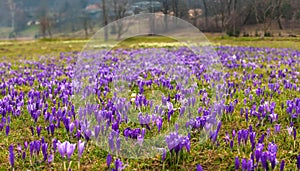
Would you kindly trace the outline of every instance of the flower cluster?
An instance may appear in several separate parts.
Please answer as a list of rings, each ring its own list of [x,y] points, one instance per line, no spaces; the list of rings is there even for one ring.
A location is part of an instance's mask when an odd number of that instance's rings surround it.
[[[185,147],[188,152],[189,152],[191,147],[190,146],[190,139],[186,136],[179,135],[177,132],[172,132],[174,133],[170,133],[170,135],[166,136],[165,140],[167,144],[170,151],[176,151],[174,152],[178,153]]]
[[[213,149],[220,148],[232,157],[236,156],[233,163],[226,162],[226,167],[245,170],[274,169],[286,169],[293,170],[300,169],[300,157],[298,153],[299,145],[299,115],[300,111],[299,60],[300,52],[296,50],[246,47],[239,47],[217,46],[216,51],[223,68],[219,70],[209,65],[215,61],[209,59],[216,57],[214,53],[204,51],[199,55],[193,54],[186,48],[133,49],[129,50],[119,49],[111,52],[101,51],[96,54],[82,53],[82,57],[94,61],[97,55],[105,54],[105,58],[96,63],[92,63],[80,66],[83,60],[76,63],[76,53],[61,53],[59,57],[33,61],[26,60],[13,62],[0,62],[0,134],[7,151],[9,162],[4,163],[6,169],[10,163],[12,168],[49,164],[49,167],[60,167],[56,164],[50,165],[54,162],[67,161],[71,163],[74,158],[80,163],[81,158],[87,158],[91,153],[83,155],[85,148],[94,149],[87,143],[98,142],[107,142],[109,151],[119,152],[145,146],[148,137],[152,137],[165,132],[177,118],[188,118],[184,122],[188,136],[181,135],[178,130],[163,137],[169,150],[178,154],[183,151],[193,152],[193,148],[198,147],[194,140],[199,138],[201,132],[207,133],[210,140],[204,143],[213,143]],[[112,170],[121,170],[125,167],[120,159],[108,155],[106,160],[108,168]],[[131,91],[124,93],[126,97],[119,97],[114,88],[123,88],[113,85],[119,81],[119,76],[131,84],[125,85]],[[168,151],[164,150],[162,159],[168,166],[173,162],[167,163]],[[208,165],[204,161],[195,168],[201,170],[206,169]],[[150,91],[161,92],[161,94],[155,94],[155,102],[149,95]],[[138,142],[130,144],[130,148],[124,144],[133,141]],[[137,118],[132,118],[132,113],[137,114]],[[212,144],[205,144],[209,149]],[[21,136],[12,139],[16,134]],[[77,152],[78,156],[74,157]]]

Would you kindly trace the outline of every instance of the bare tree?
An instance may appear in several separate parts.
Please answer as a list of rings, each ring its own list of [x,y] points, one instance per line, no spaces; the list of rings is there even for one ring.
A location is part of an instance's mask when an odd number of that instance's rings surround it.
[[[90,20],[89,15],[86,11],[82,11],[82,13],[80,17],[82,20],[83,27],[85,35],[86,40],[88,37],[88,33],[89,35],[88,30],[89,22]]]
[[[40,28],[43,38],[45,38],[47,33],[48,33],[48,34],[50,38],[52,37],[51,26],[51,20],[49,14],[48,16],[47,6],[47,2],[45,0],[41,0],[43,1],[40,1],[39,7],[37,13],[39,20],[40,24]]]
[[[14,32],[15,29],[15,16],[16,6],[16,2],[15,4],[13,0],[8,0],[8,6],[10,10],[11,14],[11,27]]]
[[[276,19],[276,16],[274,15],[276,10],[280,6],[281,2],[281,0],[263,0],[265,1],[258,0],[254,0],[254,5],[253,5],[255,13],[255,15],[257,23],[262,23],[263,27],[262,29],[264,35],[263,36],[268,32],[273,20]]]
[[[164,18],[165,28],[166,33],[168,30],[168,19],[167,15],[169,12],[169,0],[163,0],[163,5],[162,3],[163,7],[163,11],[162,9],[164,16],[165,14]]]
[[[206,0],[202,0],[203,2],[204,11],[205,19],[205,26],[207,30],[209,26],[208,25],[208,10],[207,1]]]
[[[44,37],[45,39],[47,32],[50,38],[52,37],[51,26],[51,22],[49,18],[50,17],[45,16],[41,18],[40,19],[40,27],[43,37],[43,39]]]
[[[105,41],[108,41],[108,30],[106,26],[107,26],[108,22],[108,18],[106,8],[106,0],[102,0],[102,8],[103,14],[104,28],[104,37]]]
[[[125,17],[127,9],[128,1],[126,0],[113,0],[113,5],[115,18],[116,24],[117,39],[118,40],[120,39],[122,35],[128,31],[129,25],[128,23],[124,23],[124,22],[119,20],[124,17]]]
[[[174,13],[175,17],[178,17],[178,12],[179,14],[178,9],[178,1],[180,0],[172,0],[172,9]]]

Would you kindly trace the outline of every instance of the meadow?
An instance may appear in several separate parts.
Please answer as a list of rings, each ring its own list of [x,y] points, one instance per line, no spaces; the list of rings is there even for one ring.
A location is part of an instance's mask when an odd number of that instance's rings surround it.
[[[1,60],[0,65],[0,112],[1,116],[0,127],[0,170],[162,170],[300,170],[300,82],[300,47],[299,38],[238,38],[207,36],[213,44],[214,53],[207,52],[202,55],[196,55],[185,47],[178,46],[173,40],[162,37],[139,37],[126,40],[110,51],[104,61],[99,61],[93,87],[86,86],[89,95],[78,93],[74,87],[73,79],[84,79],[76,72],[78,56],[87,40],[77,39],[69,40],[65,39],[22,41],[0,41]],[[117,98],[113,93],[115,79],[114,75],[124,61],[130,61],[130,57],[137,59],[133,63],[134,74],[128,70],[128,78],[133,83],[129,86],[130,92]],[[154,154],[149,158],[129,157],[120,154],[134,155],[149,138],[158,136],[167,131],[161,142],[167,148],[160,153]],[[178,71],[171,71],[180,76],[187,76],[181,80],[163,71],[164,64],[178,64]],[[88,107],[74,98],[76,95],[92,97],[95,107]],[[181,81],[196,85],[194,96],[188,96],[187,89],[182,88]],[[176,121],[182,116],[187,117],[183,126],[178,129],[185,131],[183,135],[177,132]],[[141,113],[136,122],[130,121],[128,106],[137,113]],[[143,66],[149,54],[156,66],[134,68],[139,65]],[[214,68],[212,63],[207,63],[203,59],[217,58],[220,66]],[[104,140],[98,140],[100,136],[108,138],[107,147],[99,147]],[[158,91],[163,94],[158,97],[151,97],[151,91]],[[86,116],[91,117],[95,123],[88,123]],[[176,128],[172,133],[167,132],[170,127]],[[191,74],[184,74],[187,68]],[[128,99],[131,103],[121,103]],[[93,57],[87,53],[86,58]],[[164,58],[169,55],[169,60]]]

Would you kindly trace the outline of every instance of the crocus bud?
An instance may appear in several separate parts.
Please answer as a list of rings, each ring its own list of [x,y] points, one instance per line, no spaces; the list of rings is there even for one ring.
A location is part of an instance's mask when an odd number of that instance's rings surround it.
[[[239,170],[240,164],[240,162],[238,156],[236,156],[235,161],[235,170]]]

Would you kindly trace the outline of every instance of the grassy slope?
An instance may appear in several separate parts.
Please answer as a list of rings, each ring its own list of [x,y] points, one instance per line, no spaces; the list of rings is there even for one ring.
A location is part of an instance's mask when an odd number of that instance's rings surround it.
[[[9,57],[25,57],[30,58],[31,56],[35,56],[45,54],[57,54],[61,52],[81,51],[84,46],[88,41],[80,39],[76,40],[60,39],[46,39],[44,40],[20,41],[0,41],[0,57],[6,56]],[[262,47],[287,48],[291,48],[300,50],[300,38],[252,38],[237,38],[221,37],[217,37],[209,35],[208,38],[209,41],[215,44],[222,45],[247,46]],[[175,41],[169,38],[153,36],[154,37],[142,37],[132,38],[118,44],[118,47],[128,48],[131,45],[140,43],[145,42],[149,43],[158,42],[169,43]]]

